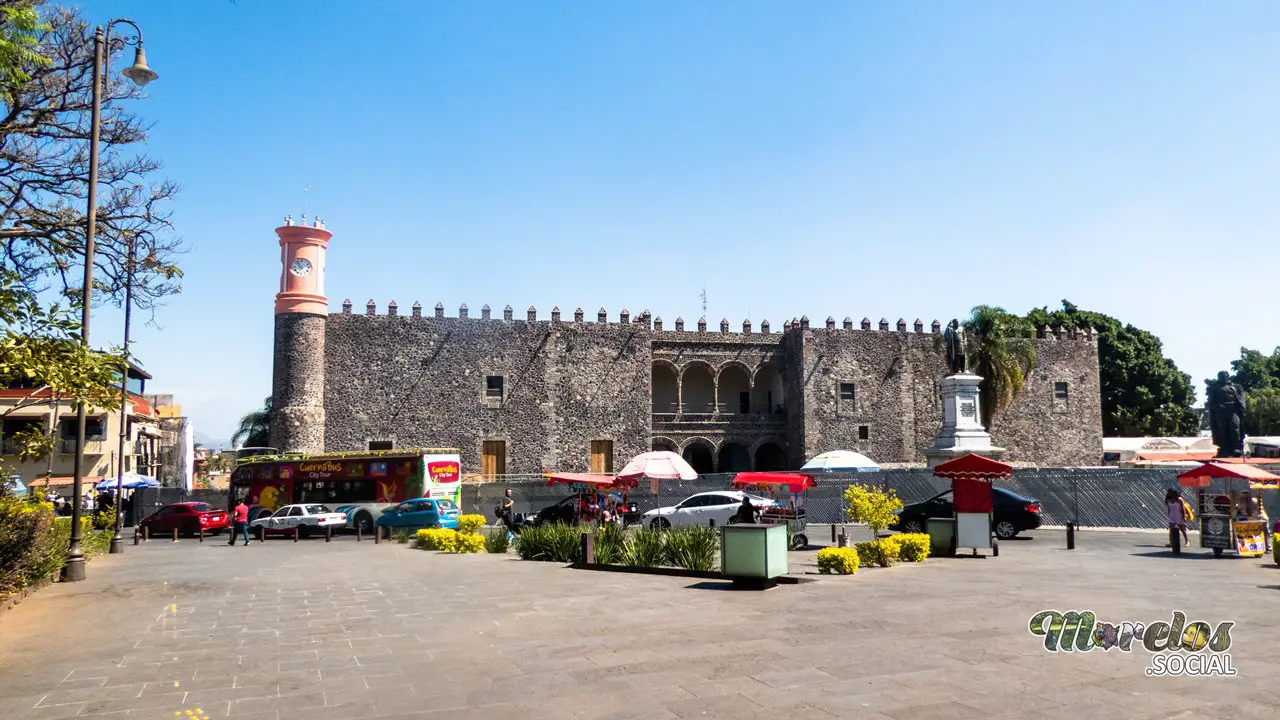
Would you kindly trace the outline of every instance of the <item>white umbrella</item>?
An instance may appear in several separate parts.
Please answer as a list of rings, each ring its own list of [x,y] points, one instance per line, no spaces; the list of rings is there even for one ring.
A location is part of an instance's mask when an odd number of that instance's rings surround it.
[[[838,471],[854,471],[871,472],[880,470],[880,466],[866,456],[856,452],[848,451],[829,451],[816,456],[803,466],[801,470]]]
[[[653,451],[640,454],[631,460],[616,477],[624,479],[638,479],[642,477],[659,480],[695,480],[698,476],[697,472],[681,457],[674,452],[666,451]]]

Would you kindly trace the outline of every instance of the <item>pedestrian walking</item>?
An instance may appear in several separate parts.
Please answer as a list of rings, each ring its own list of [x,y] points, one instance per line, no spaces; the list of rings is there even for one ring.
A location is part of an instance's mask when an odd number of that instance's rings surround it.
[[[1189,541],[1187,533],[1187,526],[1194,524],[1195,515],[1191,505],[1183,498],[1179,497],[1183,510],[1183,524],[1181,530],[1182,536],[1184,541],[1184,545],[1189,545]]]
[[[1169,528],[1179,531],[1183,539],[1183,544],[1187,544],[1186,540],[1187,530],[1186,532],[1184,509],[1180,493],[1176,488],[1169,488],[1166,493],[1165,503],[1167,512],[1168,522]],[[1172,547],[1173,538],[1171,536],[1169,547]]]
[[[237,535],[243,535],[243,545],[247,547],[250,543],[248,528],[248,508],[242,498],[233,510],[233,517],[234,527],[230,539],[229,545],[234,545]]]
[[[512,490],[509,488],[505,490],[503,499],[498,509],[499,518],[507,530],[509,539],[514,537],[514,503],[512,494]]]

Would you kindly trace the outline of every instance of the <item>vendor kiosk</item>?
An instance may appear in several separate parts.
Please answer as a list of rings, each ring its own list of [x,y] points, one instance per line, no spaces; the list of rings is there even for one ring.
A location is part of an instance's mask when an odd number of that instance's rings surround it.
[[[1012,475],[1012,466],[975,454],[969,454],[937,465],[934,469],[935,476],[949,478],[952,484],[953,504],[955,515],[955,536],[954,547],[959,548],[971,548],[975,556],[979,549],[990,549],[993,557],[998,556],[998,542],[993,538],[992,527],[993,500],[992,495],[992,482],[996,479],[1009,479]]]
[[[1227,550],[1243,557],[1258,557],[1266,552],[1267,525],[1260,492],[1280,489],[1280,477],[1256,466],[1238,462],[1207,462],[1180,475],[1179,484],[1183,487],[1196,488],[1200,528],[1200,547],[1212,550],[1215,557],[1221,557]]]

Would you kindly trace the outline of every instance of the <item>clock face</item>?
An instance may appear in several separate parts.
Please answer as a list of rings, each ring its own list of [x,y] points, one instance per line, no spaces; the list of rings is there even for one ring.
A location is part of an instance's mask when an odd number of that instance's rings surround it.
[[[290,265],[290,272],[296,276],[302,277],[310,274],[312,267],[310,261],[304,258],[296,258]]]

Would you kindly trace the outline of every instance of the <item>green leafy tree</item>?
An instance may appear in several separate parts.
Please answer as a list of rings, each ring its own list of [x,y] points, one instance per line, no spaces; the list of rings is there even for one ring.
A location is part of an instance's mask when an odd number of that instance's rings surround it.
[[[877,554],[877,562],[882,566],[887,566],[888,560],[881,545],[880,534],[896,520],[896,512],[902,508],[903,504],[892,489],[884,489],[862,484],[851,484],[844,489],[843,495],[848,515],[854,522],[866,524],[872,531]]]
[[[1153,334],[1100,313],[1085,311],[1064,299],[1061,310],[1035,309],[1026,318],[1035,326],[1060,326],[1067,329],[1093,329],[1098,334],[1099,374],[1104,435],[1114,437],[1159,436],[1192,436],[1199,432],[1201,419],[1193,407],[1195,398],[1190,376],[1180,371],[1175,363],[1164,355],[1161,340]]]
[[[989,428],[995,416],[1009,406],[1025,386],[1027,376],[1035,366],[1034,326],[1027,320],[997,307],[981,305],[974,308],[964,326],[968,336],[967,347],[970,370],[983,378],[980,388],[980,396],[983,424]]]
[[[1246,392],[1246,399],[1247,407],[1242,422],[1242,431],[1248,435],[1270,436],[1280,435],[1280,387],[1265,387]]]
[[[268,447],[270,442],[270,420],[272,405],[272,398],[267,396],[262,409],[249,413],[242,417],[238,428],[231,438],[232,446],[251,447]]]
[[[11,103],[15,93],[32,79],[27,69],[35,67],[47,67],[50,61],[38,52],[39,34],[49,29],[48,25],[41,22],[34,2],[30,0],[0,0],[0,100],[6,104]]]
[[[1241,347],[1241,358],[1231,361],[1232,373],[1232,380],[1240,385],[1246,392],[1266,388],[1280,388],[1280,348],[1276,348],[1269,356],[1256,350]],[[1206,379],[1206,385],[1213,383],[1214,379]]]

